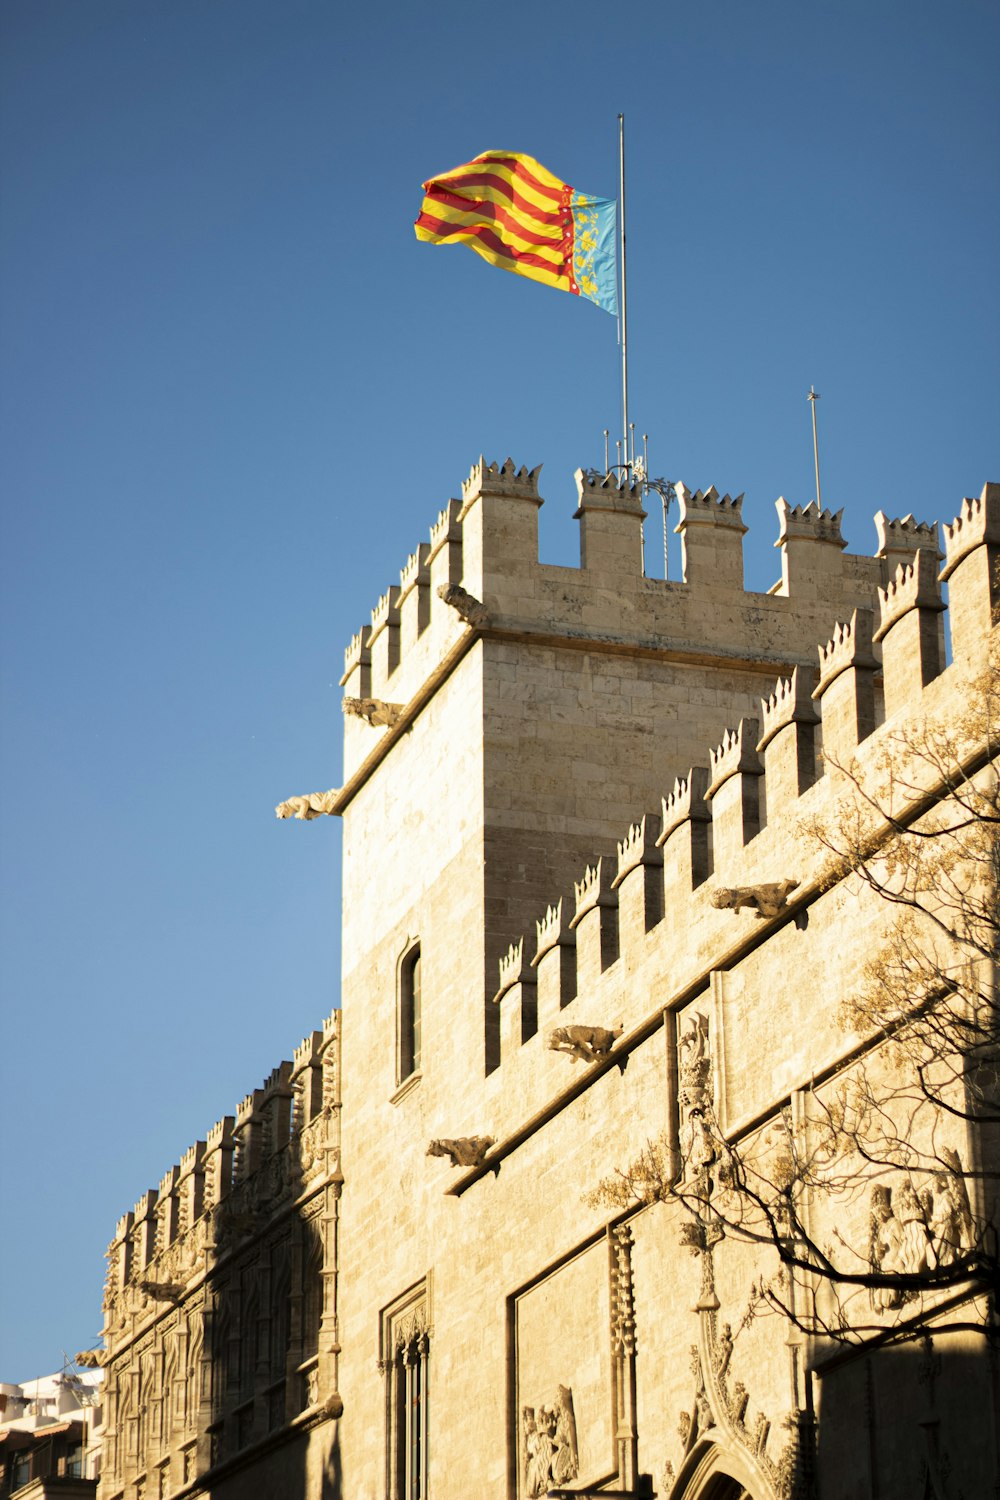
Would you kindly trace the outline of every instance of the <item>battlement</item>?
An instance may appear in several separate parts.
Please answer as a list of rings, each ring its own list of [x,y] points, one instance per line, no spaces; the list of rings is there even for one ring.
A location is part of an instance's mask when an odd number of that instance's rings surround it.
[[[801,798],[811,795],[810,809],[835,804],[841,795],[837,779],[850,762],[853,775],[865,775],[866,742],[877,732],[870,690],[879,663],[873,650],[873,612],[856,608],[817,649],[816,668],[797,667],[762,698],[760,720],[744,716],[707,754],[708,766],[693,766],[661,800],[661,819],[650,813],[632,822],[617,846],[617,871],[612,881],[606,857],[587,864],[574,889],[576,911],[566,933],[561,900],[550,904],[537,924],[538,1032],[549,1015],[548,987],[589,1024],[609,1025],[617,1013],[595,1002],[595,997],[619,995],[623,986],[614,976],[636,971],[653,951],[672,953],[690,927],[699,962],[711,968],[713,942],[721,955],[732,938],[732,912],[747,908],[764,920],[778,919],[807,874],[799,827]],[[915,648],[916,636],[906,636],[907,621],[932,620],[936,632],[943,609],[936,578],[935,530],[904,517],[897,530],[913,546],[879,597],[887,718],[935,713],[953,723],[952,695],[965,702],[968,675],[980,669],[986,637],[994,621],[993,593],[985,571],[973,572],[960,602],[976,629],[953,643],[955,661],[944,681],[944,659]],[[983,515],[966,500],[960,522],[979,536],[978,546],[962,553],[963,562],[988,551],[991,536],[1000,536],[1000,485],[984,490]],[[503,1026],[502,1068],[518,1053],[520,1026],[510,1017]],[[558,990],[545,977],[558,947],[561,967]],[[678,909],[684,912],[682,924],[671,928],[666,951],[652,946],[664,941],[664,923],[677,920]],[[514,985],[499,997],[504,1007],[520,1003]],[[793,851],[794,869],[778,868],[785,848]],[[823,851],[811,852],[818,881]],[[513,975],[509,957],[503,973]],[[766,828],[759,813],[767,806]]]
[[[819,648],[819,681],[813,695],[819,698],[838,676],[852,668],[876,669],[878,662],[872,650],[873,630],[873,616],[870,610],[855,610],[848,622],[838,622],[829,641]]]
[[[239,1223],[247,1205],[266,1198],[268,1210],[276,1212],[296,1197],[325,1164],[325,1152],[317,1151],[311,1137],[318,1127],[327,1132],[336,1152],[338,1135],[330,1120],[339,1103],[339,1061],[340,1011],[336,1011],[294,1050],[294,1062],[282,1061],[266,1076],[262,1086],[244,1096],[235,1114],[222,1117],[165,1172],[158,1187],[145,1191],[132,1211],[120,1217],[109,1254],[122,1253],[117,1275],[109,1280],[109,1298],[138,1278],[146,1278],[155,1304],[157,1287],[175,1287],[180,1268],[190,1275],[197,1269],[197,1257],[188,1254],[178,1262],[174,1248],[195,1232],[202,1250],[211,1245],[221,1248],[228,1221],[217,1217],[223,1209]],[[261,1171],[278,1165],[266,1194],[258,1194],[257,1181]]]
[[[708,656],[749,654],[793,666],[801,657],[803,634],[787,608],[787,598],[812,622],[830,618],[855,605],[874,604],[876,586],[886,584],[886,565],[935,544],[936,528],[911,519],[876,518],[880,551],[871,557],[848,554],[841,530],[842,512],[777,500],[783,579],[766,595],[745,591],[743,580],[744,495],[676,485],[682,564],[680,579],[648,578],[643,572],[643,490],[627,478],[578,468],[575,473],[580,554],[577,568],[540,562],[538,552],[539,468],[479,458],[461,486],[461,499],[450,499],[404,561],[398,581],[382,591],[367,622],[348,643],[341,682],[348,698],[389,700],[405,708],[440,680],[442,668],[477,638],[531,632],[576,642],[582,637],[668,651],[699,649]],[[370,756],[392,725],[350,720],[345,726],[346,778]],[[460,612],[448,605],[458,586],[481,610]]]
[[[487,463],[482,454],[478,461],[472,465],[468,478],[462,483],[462,514],[483,495],[492,494],[512,496],[542,503],[538,490],[538,476],[541,470],[541,464],[530,470],[525,465],[518,468],[509,456],[501,465],[496,462]]]
[[[820,541],[842,549],[847,546],[841,532],[842,508],[835,512],[829,509],[821,509],[814,500],[803,506],[790,506],[784,497],[779,497],[775,503],[780,525],[779,539],[774,544],[777,548],[792,540]]]
[[[874,516],[878,541],[877,555],[892,560],[908,557],[920,550],[930,550],[939,557],[938,527],[936,523],[917,522],[911,513],[899,519],[890,519],[881,509]]]
[[[958,515],[951,524],[944,524],[946,564],[941,576],[943,581],[951,577],[960,562],[972,551],[982,546],[995,547],[1000,545],[1000,484],[987,483],[978,498],[965,497]]]

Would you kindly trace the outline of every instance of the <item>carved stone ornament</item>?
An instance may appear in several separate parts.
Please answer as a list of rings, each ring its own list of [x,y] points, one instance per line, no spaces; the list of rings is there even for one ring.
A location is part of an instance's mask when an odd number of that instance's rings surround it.
[[[709,1020],[702,1012],[692,1012],[678,1039],[678,1088],[679,1140],[685,1181],[696,1186],[700,1197],[709,1198],[713,1185],[709,1172],[719,1159],[721,1142],[716,1120],[712,1079],[712,1062],[709,1046]]]
[[[786,909],[788,896],[800,883],[792,878],[775,882],[735,888],[719,888],[711,895],[711,905],[717,909],[730,909],[737,911],[746,908],[754,911],[757,919],[766,919],[778,916]]]
[[[295,818],[299,820],[310,820],[326,815],[333,815],[336,801],[341,789],[334,788],[322,793],[306,794],[292,797],[276,806],[275,812],[278,819]]]
[[[394,727],[402,714],[402,704],[388,703],[376,698],[358,698],[346,696],[342,700],[342,709],[345,715],[359,717],[373,727]]]
[[[453,608],[462,620],[472,628],[480,628],[488,624],[488,612],[485,605],[458,583],[449,583],[439,585],[438,595],[448,605]]]
[[[138,1284],[139,1289],[145,1296],[154,1301],[164,1301],[176,1303],[183,1297],[185,1288],[183,1283],[173,1282],[161,1282],[150,1280],[141,1280]]]
[[[78,1352],[74,1357],[74,1363],[80,1368],[88,1368],[93,1369],[100,1368],[104,1351],[97,1349],[91,1349]]]
[[[548,1049],[568,1053],[574,1065],[577,1059],[587,1062],[593,1062],[605,1057],[610,1053],[615,1041],[622,1033],[622,1027],[611,1029],[578,1025],[568,1025],[553,1029],[548,1036]]]
[[[478,1167],[483,1161],[490,1147],[495,1143],[493,1137],[486,1136],[432,1139],[428,1145],[426,1155],[431,1156],[445,1156],[449,1158],[453,1167]]]
[[[559,1386],[556,1397],[551,1405],[523,1406],[521,1415],[523,1470],[523,1494],[530,1500],[546,1495],[549,1489],[577,1479],[579,1469],[577,1437],[571,1387]]]
[[[763,1500],[783,1500],[788,1494],[788,1480],[794,1468],[794,1451],[790,1447],[776,1462],[766,1452],[771,1423],[764,1413],[758,1412],[748,1421],[750,1395],[745,1384],[739,1379],[730,1382],[729,1374],[736,1341],[730,1323],[718,1326],[719,1301],[715,1293],[713,1259],[710,1247],[703,1249],[701,1293],[696,1308],[699,1324],[698,1342],[691,1346],[690,1361],[694,1390],[690,1409],[680,1412],[677,1430],[681,1451],[679,1462],[668,1462],[664,1470],[664,1500],[680,1500],[708,1449],[713,1446],[739,1454],[744,1467],[748,1467],[755,1478],[753,1493]]]
[[[945,1147],[940,1154],[949,1165],[933,1175],[930,1184],[919,1191],[906,1176],[894,1187],[876,1183],[871,1194],[869,1246],[869,1264],[874,1274],[915,1276],[954,1263],[973,1243],[972,1217],[961,1158],[958,1152]],[[873,1288],[870,1293],[871,1305],[877,1312],[894,1309],[913,1299],[918,1293],[900,1288]]]

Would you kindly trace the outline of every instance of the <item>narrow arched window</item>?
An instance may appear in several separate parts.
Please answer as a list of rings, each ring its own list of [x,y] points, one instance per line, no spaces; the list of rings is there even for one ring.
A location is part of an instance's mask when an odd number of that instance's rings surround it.
[[[397,1076],[397,1083],[401,1083],[421,1068],[421,951],[418,943],[405,954],[399,969]]]

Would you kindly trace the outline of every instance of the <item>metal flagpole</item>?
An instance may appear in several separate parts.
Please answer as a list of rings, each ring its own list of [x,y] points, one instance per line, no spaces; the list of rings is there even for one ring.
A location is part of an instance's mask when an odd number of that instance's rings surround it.
[[[630,465],[629,438],[627,334],[626,263],[625,188],[624,115],[619,113],[620,199],[620,248],[621,270],[621,328],[622,374],[623,436],[624,460],[627,472]]]
[[[816,403],[820,398],[812,385],[807,399],[811,405],[815,471],[816,481],[816,499],[817,507],[821,509],[821,497],[819,465],[816,408]]]

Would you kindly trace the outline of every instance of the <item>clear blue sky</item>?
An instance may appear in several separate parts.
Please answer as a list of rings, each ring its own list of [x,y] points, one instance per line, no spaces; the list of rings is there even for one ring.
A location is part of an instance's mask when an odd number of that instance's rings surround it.
[[[2,9],[2,448],[4,508],[2,1193],[0,1379],[34,1377],[98,1336],[103,1251],[119,1215],[337,1003],[339,825],[277,823],[277,800],[339,783],[341,650],[479,454],[544,466],[543,557],[573,560],[573,468],[601,462],[602,428],[618,423],[616,324],[593,305],[492,269],[466,250],[419,246],[412,233],[423,179],[490,148],[525,149],[579,188],[613,197],[617,183],[616,112],[625,109],[629,134],[629,254],[633,416],[651,438],[653,468],[693,486],[745,492],[749,583],[766,589],[776,576],[774,499],[814,497],[807,389],[819,389],[824,501],[840,508],[852,550],[874,550],[873,511],[950,519],[963,496],[1000,477],[997,66],[1000,12],[993,0],[674,4],[340,5],[328,0],[8,0]]]

